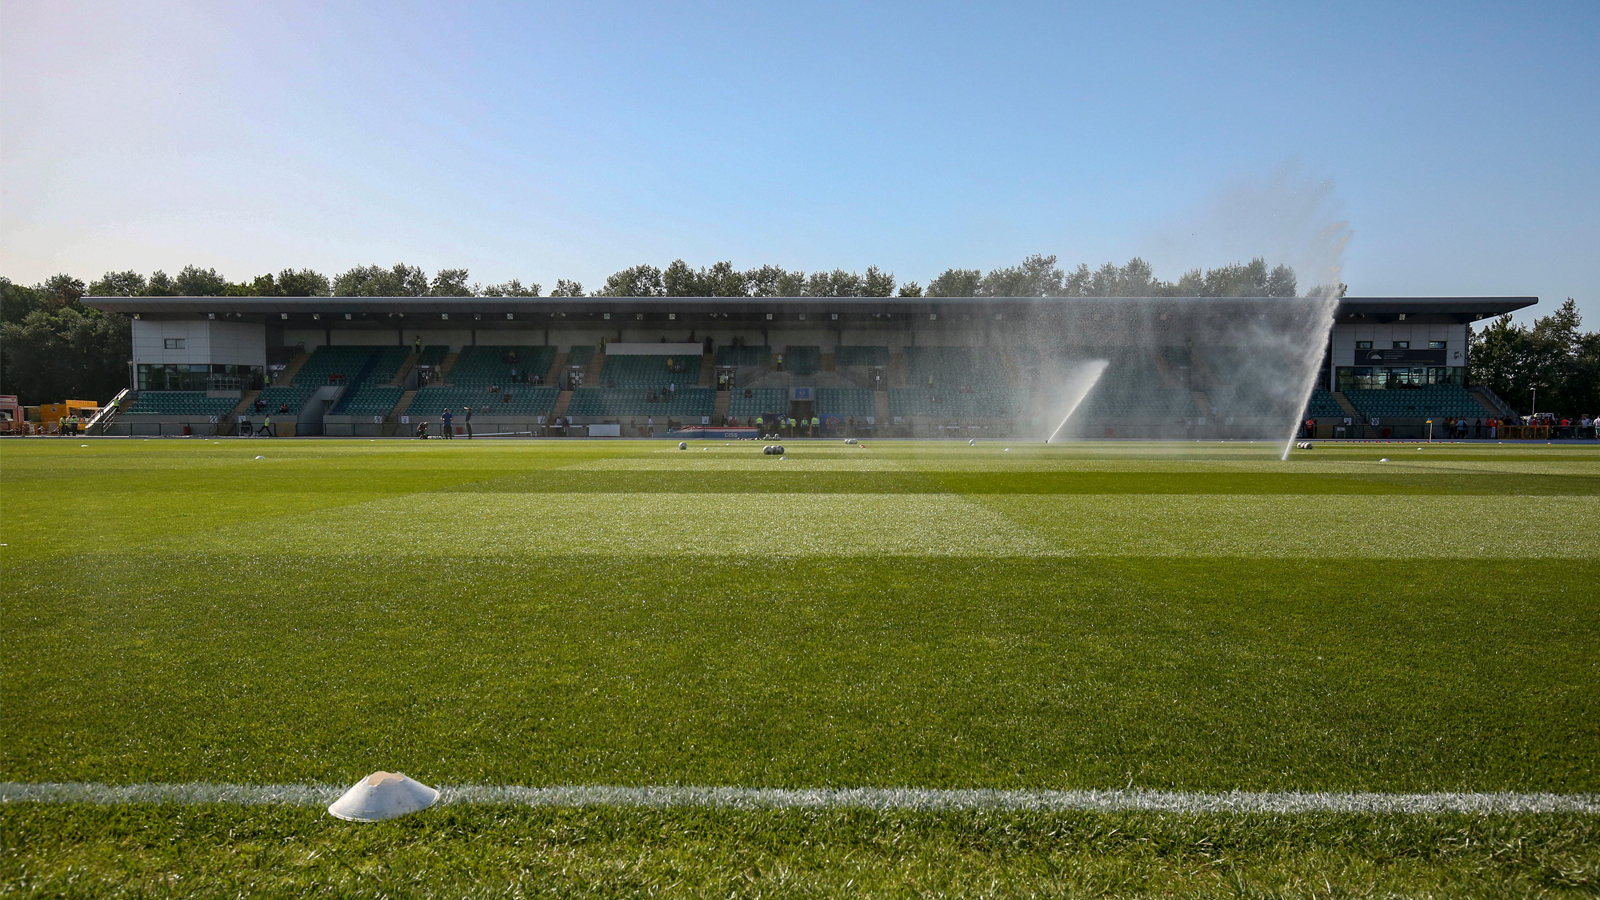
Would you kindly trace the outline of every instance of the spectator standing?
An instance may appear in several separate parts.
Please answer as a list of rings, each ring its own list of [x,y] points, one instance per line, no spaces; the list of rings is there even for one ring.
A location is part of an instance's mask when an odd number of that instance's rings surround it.
[[[452,424],[453,418],[453,414],[447,407],[441,415],[442,425],[442,432],[445,439],[449,440],[453,439],[453,429]]]
[[[653,420],[653,416],[647,416],[647,435],[653,436],[654,431]]]
[[[463,408],[463,422],[465,429],[467,439],[471,440],[473,438],[472,419],[473,412],[471,406]]]
[[[422,343],[419,333],[414,340],[414,352],[420,356],[422,349]]]

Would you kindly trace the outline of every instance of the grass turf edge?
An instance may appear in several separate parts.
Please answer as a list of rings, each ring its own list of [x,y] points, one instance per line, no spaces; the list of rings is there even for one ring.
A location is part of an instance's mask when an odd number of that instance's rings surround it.
[[[1192,896],[1408,895],[1439,892],[1455,896],[1592,896],[1600,887],[1600,817],[1579,815],[1210,814],[743,810],[533,809],[505,806],[449,807],[375,826],[338,822],[317,809],[139,804],[111,807],[17,803],[0,807],[0,893],[24,896],[233,896],[237,895],[450,896],[552,893],[567,896],[617,896],[662,893],[691,896],[921,896],[940,893],[1129,896],[1181,893]]]

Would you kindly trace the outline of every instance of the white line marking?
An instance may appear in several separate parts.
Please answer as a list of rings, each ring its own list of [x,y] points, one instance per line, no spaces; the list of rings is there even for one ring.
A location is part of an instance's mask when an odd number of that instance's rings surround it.
[[[1600,794],[1477,792],[1411,794],[1366,792],[1236,792],[1210,793],[1133,790],[1014,790],[894,788],[782,789],[703,786],[567,786],[533,787],[478,785],[440,786],[442,805],[506,805],[530,807],[570,807],[599,806],[657,808],[943,810],[1119,811],[1130,810],[1175,813],[1499,813],[1510,814],[1555,813],[1600,814]],[[0,782],[0,803],[80,803],[102,805],[142,803],[325,806],[342,794],[343,787],[306,784],[268,785],[194,783],[117,785],[93,783],[34,783]]]

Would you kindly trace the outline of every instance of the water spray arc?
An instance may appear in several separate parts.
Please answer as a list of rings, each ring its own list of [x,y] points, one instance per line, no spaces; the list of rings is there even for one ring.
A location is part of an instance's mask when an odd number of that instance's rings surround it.
[[[1309,405],[1321,370],[1322,349],[1327,346],[1332,330],[1339,302],[1339,296],[1334,291],[1323,291],[1313,298],[1318,301],[1310,308],[1311,322],[1310,332],[1319,336],[1319,340],[1310,348],[1302,361],[1302,371],[1297,372],[1300,402],[1297,408],[1301,411],[1290,426],[1280,457],[1280,462],[1288,460],[1301,424],[1299,417]]]
[[[1078,367],[1063,385],[1064,415],[1057,427],[1045,440],[1046,445],[1057,439],[1068,422],[1098,381],[1109,364],[1109,360],[1097,359],[1085,363]]]

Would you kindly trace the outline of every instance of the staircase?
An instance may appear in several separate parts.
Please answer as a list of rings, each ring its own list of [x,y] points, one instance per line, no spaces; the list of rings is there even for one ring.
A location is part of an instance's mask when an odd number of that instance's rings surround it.
[[[290,385],[300,369],[311,355],[301,349],[289,362],[279,374],[277,380],[273,383],[277,385]]]
[[[888,394],[886,390],[874,391],[875,418],[878,427],[883,427],[892,421],[890,410]]]
[[[1162,379],[1166,388],[1179,388],[1183,387],[1181,380],[1177,378],[1170,365],[1163,355],[1158,352],[1151,352],[1150,357]]]
[[[558,394],[558,398],[553,407],[550,414],[550,418],[553,418],[566,415],[573,396],[573,391],[569,390],[563,390]]]
[[[232,423],[237,422],[239,416],[246,415],[254,402],[261,392],[258,390],[244,392],[239,403],[233,409],[229,415],[227,422]]]
[[[1465,388],[1491,416],[1499,418],[1513,418],[1519,416],[1516,411],[1493,391],[1486,386],[1474,384]]]
[[[99,409],[94,417],[83,427],[83,434],[88,435],[99,434],[104,435],[111,424],[115,421],[118,411],[125,402],[131,402],[129,395],[133,392],[125,387],[107,404]]]
[[[438,377],[440,385],[446,383],[444,376],[447,374],[457,361],[459,357],[459,352],[452,352],[446,355],[439,368]]]
[[[1351,417],[1353,422],[1360,422],[1363,418],[1359,411],[1354,407],[1345,394],[1341,392],[1331,392],[1331,395],[1343,410],[1345,415]]]
[[[543,373],[545,385],[559,385],[559,380],[566,368],[568,356],[568,351],[558,349],[547,372]]]
[[[590,386],[600,386],[599,376],[603,369],[606,357],[604,345],[601,345],[584,370],[583,379],[583,384]]]
[[[823,353],[821,357],[820,370],[830,372],[836,371],[836,353]]]
[[[1212,416],[1212,406],[1207,395],[1202,391],[1191,391],[1191,397],[1199,410],[1199,414],[1203,416]]]
[[[1020,369],[1013,355],[1003,346],[998,349],[998,354],[1005,372],[1006,384],[1014,388],[1021,387],[1021,378]]]
[[[731,401],[732,391],[717,391],[715,395],[714,406],[711,418],[712,426],[720,426],[726,422]]]
[[[714,354],[710,352],[705,352],[702,357],[702,363],[699,374],[699,386],[703,386],[710,387],[715,385],[715,359]]]
[[[394,377],[390,383],[390,386],[398,386],[403,387],[407,377],[411,371],[417,364],[420,358],[420,353],[414,351],[409,354],[398,368]]]
[[[888,377],[890,387],[907,387],[907,372],[905,354],[901,353],[891,353]]]
[[[417,394],[417,390],[408,390],[402,394],[395,408],[390,413],[388,418],[397,422],[400,416],[405,415]]]

